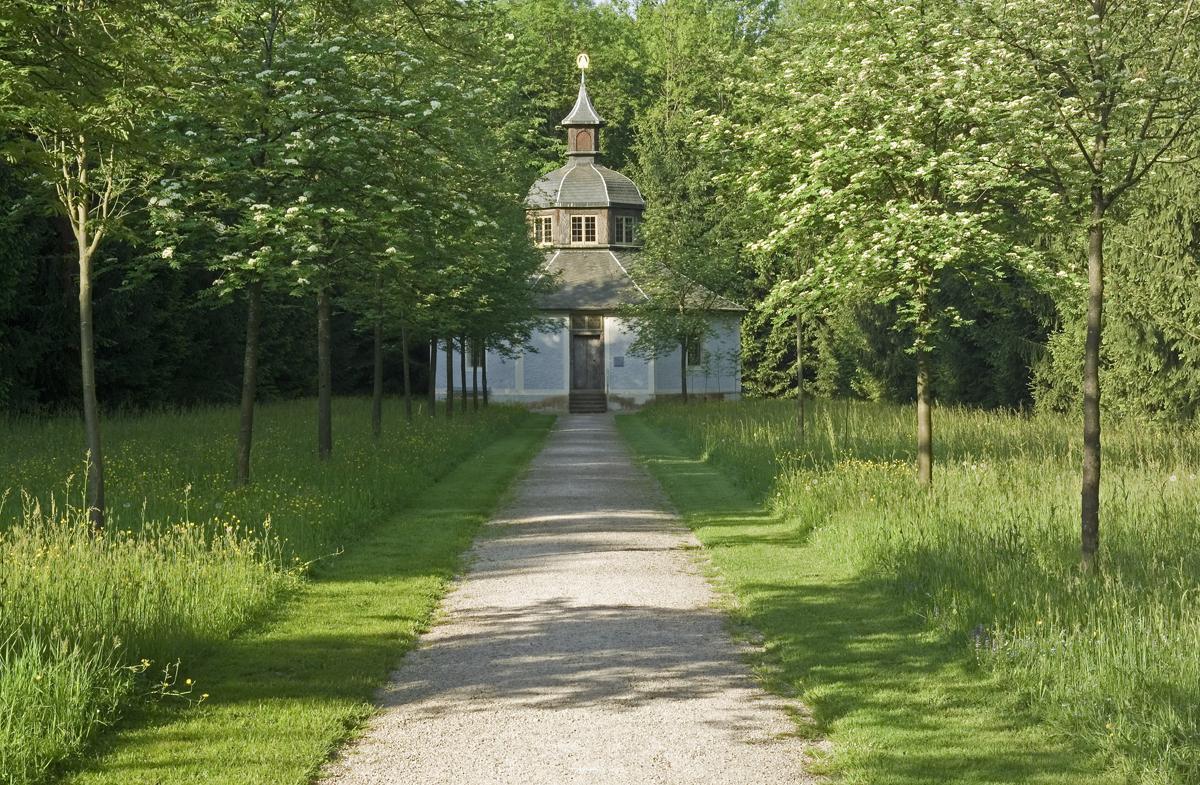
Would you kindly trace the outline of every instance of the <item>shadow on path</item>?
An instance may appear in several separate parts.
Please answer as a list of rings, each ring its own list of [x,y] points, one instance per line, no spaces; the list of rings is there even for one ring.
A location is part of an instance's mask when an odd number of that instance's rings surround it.
[[[874,785],[945,785],[949,783],[1034,783],[1038,785],[1117,782],[1103,774],[1099,763],[1076,753],[1065,739],[1054,739],[975,663],[968,650],[934,639],[918,618],[907,612],[892,586],[829,561],[797,528],[753,503],[725,477],[699,459],[689,456],[636,417],[621,417],[618,425],[704,544],[717,576],[736,598],[735,621],[764,645],[754,663],[768,687],[782,695],[799,697],[810,710],[808,734],[828,736],[833,746],[828,768],[844,781]]]

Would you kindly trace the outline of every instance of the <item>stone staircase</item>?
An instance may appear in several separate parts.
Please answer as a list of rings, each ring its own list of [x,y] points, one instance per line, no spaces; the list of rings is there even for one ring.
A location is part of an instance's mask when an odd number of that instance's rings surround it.
[[[569,413],[605,413],[607,409],[607,394],[602,391],[572,391],[569,396]]]

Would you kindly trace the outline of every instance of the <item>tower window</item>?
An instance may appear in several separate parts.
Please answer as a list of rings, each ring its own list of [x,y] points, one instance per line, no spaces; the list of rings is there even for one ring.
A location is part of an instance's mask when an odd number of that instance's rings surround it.
[[[553,223],[552,218],[548,216],[542,217],[538,216],[533,219],[533,235],[535,243],[540,245],[545,244],[549,244],[553,242],[553,233],[552,235]]]
[[[617,216],[615,231],[616,231],[615,242],[623,244],[632,244],[636,242],[636,233],[637,219],[632,216]]]
[[[596,222],[596,216],[572,216],[571,221],[571,238],[573,243],[595,243],[597,239]]]

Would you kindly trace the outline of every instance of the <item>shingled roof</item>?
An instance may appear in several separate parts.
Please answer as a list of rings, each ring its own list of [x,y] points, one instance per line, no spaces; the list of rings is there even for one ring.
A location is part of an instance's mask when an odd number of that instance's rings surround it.
[[[645,202],[637,186],[627,177],[615,171],[594,163],[590,158],[576,159],[560,168],[541,177],[531,188],[525,201],[529,208],[574,207],[606,207],[614,205],[644,208]]]
[[[543,270],[543,283],[546,276],[554,277],[554,284],[536,300],[538,307],[544,310],[612,310],[620,306],[640,303],[650,299],[637,282],[637,266],[641,263],[637,252],[627,252],[598,249],[561,249],[550,254]],[[725,298],[717,296],[705,306],[717,311],[744,311],[745,308]]]

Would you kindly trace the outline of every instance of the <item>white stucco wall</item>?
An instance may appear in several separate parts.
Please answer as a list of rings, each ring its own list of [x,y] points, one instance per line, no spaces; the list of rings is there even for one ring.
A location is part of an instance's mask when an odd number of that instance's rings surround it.
[[[631,399],[636,403],[643,403],[653,393],[653,371],[654,361],[632,355],[629,350],[636,337],[626,320],[615,317],[605,317],[604,330],[606,377],[606,388],[609,394]]]
[[[532,350],[515,357],[507,357],[495,351],[489,351],[486,358],[490,399],[499,402],[519,402],[535,407],[565,408],[569,368],[568,318],[565,314],[551,317],[558,326],[535,334],[531,341]],[[444,369],[445,354],[439,354],[437,388],[439,398],[444,399],[446,389]],[[455,364],[454,389],[459,390],[459,354],[456,349],[453,360]],[[468,365],[468,391],[471,383],[471,370]]]
[[[688,389],[690,394],[720,394],[726,397],[739,397],[741,392],[740,343],[740,318],[734,314],[718,314],[713,317],[713,330],[703,345],[700,365],[688,368]],[[655,393],[666,394],[680,394],[682,390],[680,378],[680,350],[676,349],[669,354],[655,358]]]
[[[516,358],[505,357],[496,352],[489,352],[487,358],[489,392],[492,399],[555,409],[565,408],[569,389],[569,315],[557,314],[552,317],[557,326],[533,335],[532,350]],[[612,410],[640,406],[658,394],[677,395],[681,392],[679,373],[679,351],[651,359],[636,357],[628,352],[636,336],[627,321],[614,316],[605,316],[604,321],[604,355],[606,388]],[[733,314],[718,314],[713,317],[713,331],[703,345],[701,365],[688,368],[689,393],[739,397],[741,392],[740,367],[740,318]],[[443,352],[439,356],[438,395],[445,398],[445,356]],[[455,389],[459,386],[459,354],[454,353]],[[468,365],[468,390],[471,382],[471,371]]]

